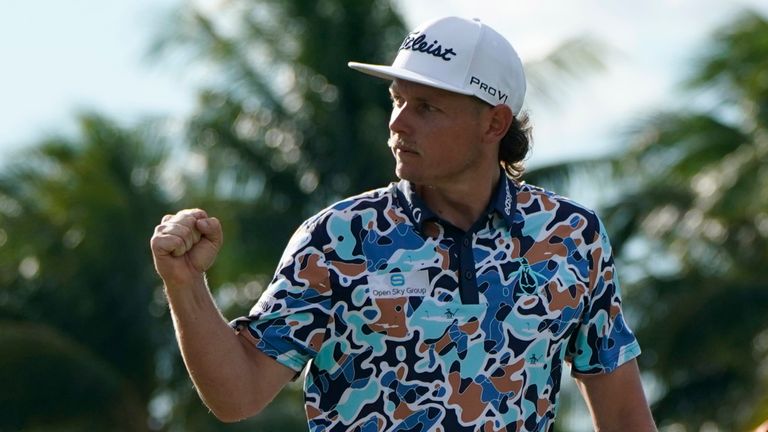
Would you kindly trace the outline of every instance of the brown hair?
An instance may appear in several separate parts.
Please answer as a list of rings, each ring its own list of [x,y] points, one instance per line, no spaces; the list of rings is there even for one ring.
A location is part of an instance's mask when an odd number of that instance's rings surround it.
[[[532,126],[527,112],[523,112],[514,117],[509,129],[505,135],[500,141],[499,146],[499,160],[501,165],[509,176],[516,180],[520,180],[525,169],[523,162],[527,155],[530,149],[532,140]]]

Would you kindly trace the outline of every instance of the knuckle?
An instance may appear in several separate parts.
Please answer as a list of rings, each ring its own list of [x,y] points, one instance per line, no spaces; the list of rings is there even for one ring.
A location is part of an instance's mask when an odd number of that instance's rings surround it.
[[[171,248],[169,249],[177,249],[181,247],[186,247],[186,244],[183,238],[176,236],[174,236],[170,238],[170,244]]]
[[[181,232],[181,235],[185,240],[190,238],[193,237],[194,233],[191,227],[190,227],[186,225],[180,225],[179,228]]]

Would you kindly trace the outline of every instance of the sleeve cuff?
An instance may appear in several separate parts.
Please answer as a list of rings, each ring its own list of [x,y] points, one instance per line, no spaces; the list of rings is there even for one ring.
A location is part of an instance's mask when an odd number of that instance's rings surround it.
[[[609,373],[615,370],[620,366],[637,357],[641,354],[640,344],[635,340],[621,349],[617,355],[610,358],[601,359],[602,363],[597,365],[593,365],[586,362],[571,361],[572,369],[571,374],[591,375]]]
[[[279,363],[293,370],[299,374],[303,369],[308,361],[306,357],[301,355],[296,352],[288,352],[282,353],[271,344],[264,340],[256,337],[252,334],[247,325],[233,325],[236,333],[240,336],[244,338],[257,349],[266,355],[275,360]]]

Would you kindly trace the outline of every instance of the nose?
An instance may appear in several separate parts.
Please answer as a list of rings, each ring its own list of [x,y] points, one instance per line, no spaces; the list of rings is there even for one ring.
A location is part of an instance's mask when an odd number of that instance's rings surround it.
[[[390,118],[389,124],[389,128],[392,133],[399,134],[407,134],[410,127],[410,123],[409,119],[410,115],[408,114],[410,110],[407,108],[407,104],[404,104],[400,106],[393,106]]]

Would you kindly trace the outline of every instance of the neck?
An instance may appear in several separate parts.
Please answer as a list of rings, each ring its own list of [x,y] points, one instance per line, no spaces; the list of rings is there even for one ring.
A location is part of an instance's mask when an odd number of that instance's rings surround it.
[[[491,196],[500,176],[500,171],[498,168],[489,171],[487,175],[478,175],[461,182],[453,182],[450,186],[430,185],[415,185],[416,193],[424,200],[428,207],[440,217],[467,232],[487,209]]]

